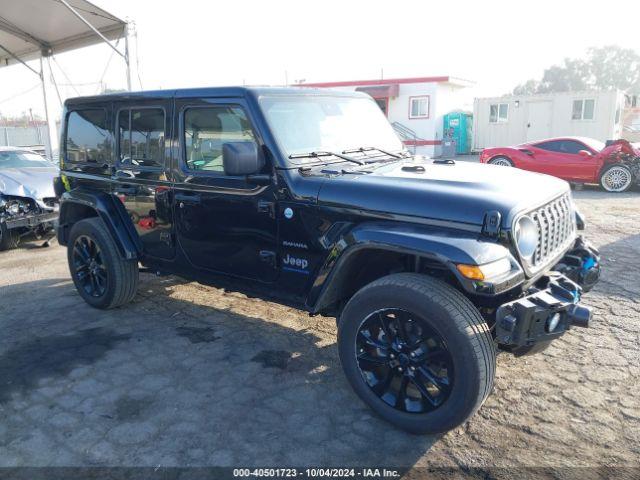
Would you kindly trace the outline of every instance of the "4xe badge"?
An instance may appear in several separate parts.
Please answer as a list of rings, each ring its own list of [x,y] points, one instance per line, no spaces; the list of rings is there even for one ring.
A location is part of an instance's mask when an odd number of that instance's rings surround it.
[[[286,219],[290,219],[293,217],[294,213],[292,209],[288,207],[284,209],[284,212],[283,212]]]
[[[309,273],[307,269],[308,265],[308,260],[302,258],[298,258],[294,257],[288,254],[283,258],[283,270],[294,271],[300,273],[308,274]]]

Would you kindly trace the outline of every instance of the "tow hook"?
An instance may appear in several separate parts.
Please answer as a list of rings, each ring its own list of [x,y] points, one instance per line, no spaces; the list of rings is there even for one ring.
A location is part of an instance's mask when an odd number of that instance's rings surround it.
[[[547,276],[542,278],[536,287],[532,288],[529,294],[516,300],[504,304],[497,309],[496,314],[495,330],[496,340],[503,346],[515,351],[521,347],[528,347],[536,343],[549,341],[562,335],[572,326],[588,328],[593,313],[590,308],[578,304],[581,296],[581,287],[558,272],[550,272]]]
[[[569,323],[573,326],[584,328],[588,328],[592,317],[592,308],[575,304],[570,306],[567,310],[567,318]]]
[[[584,241],[583,237],[578,237],[573,249],[567,253],[563,259],[554,268],[554,270],[560,272],[581,286],[584,292],[591,290],[599,280],[600,274],[599,251]]]

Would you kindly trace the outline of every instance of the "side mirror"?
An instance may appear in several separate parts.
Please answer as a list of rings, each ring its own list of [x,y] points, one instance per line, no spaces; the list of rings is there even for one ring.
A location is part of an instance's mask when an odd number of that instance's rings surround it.
[[[255,142],[251,141],[240,141],[236,142],[228,142],[223,144],[223,166],[225,175],[236,176],[252,175],[260,172],[264,166],[264,159],[259,155],[258,148]]]
[[[527,155],[532,156],[533,156],[533,152],[530,150],[529,149],[521,148],[522,149],[517,149],[521,152]]]
[[[578,152],[578,156],[579,155],[586,158],[590,158],[593,156],[592,153],[587,150],[581,150]]]

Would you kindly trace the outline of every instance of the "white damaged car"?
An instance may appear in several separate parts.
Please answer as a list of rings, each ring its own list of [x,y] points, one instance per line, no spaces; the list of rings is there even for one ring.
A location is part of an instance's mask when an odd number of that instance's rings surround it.
[[[0,147],[0,251],[16,247],[25,235],[33,234],[38,238],[49,238],[54,235],[58,217],[58,201],[55,196],[53,182],[59,171],[56,166],[35,152],[17,147]]]

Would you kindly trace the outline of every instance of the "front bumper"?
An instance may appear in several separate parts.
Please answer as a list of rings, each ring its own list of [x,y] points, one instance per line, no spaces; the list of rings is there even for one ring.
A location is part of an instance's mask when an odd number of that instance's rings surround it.
[[[58,212],[45,212],[47,213],[33,214],[29,214],[17,217],[10,217],[5,219],[4,222],[9,230],[22,227],[32,229],[42,224],[51,223],[52,228],[55,228],[59,216]]]
[[[584,292],[590,291],[599,280],[600,274],[600,264],[599,251],[582,237],[578,237],[573,247],[552,270],[562,273],[571,280],[579,284]]]
[[[579,304],[583,291],[588,291],[597,283],[600,273],[600,266],[598,252],[580,237],[574,246],[551,272],[539,279],[534,286],[529,289],[526,296],[502,305],[496,311],[495,333],[496,339],[501,348],[517,355],[533,353],[542,349],[551,341],[559,337],[572,327],[588,327],[592,317],[591,308]]]

